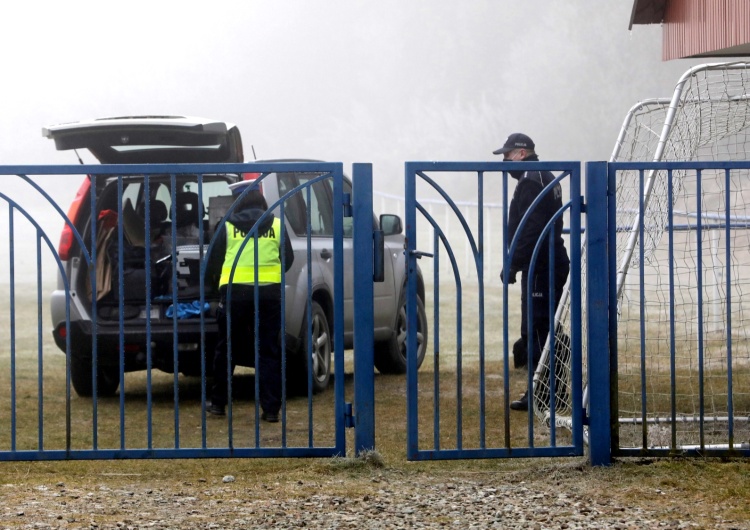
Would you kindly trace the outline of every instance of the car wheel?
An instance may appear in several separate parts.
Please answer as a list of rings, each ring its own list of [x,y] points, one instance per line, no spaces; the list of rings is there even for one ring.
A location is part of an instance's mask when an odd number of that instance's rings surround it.
[[[71,357],[71,379],[72,385],[77,394],[82,397],[91,397],[93,393],[92,368],[92,358],[90,354],[72,352]],[[117,366],[97,366],[97,386],[98,396],[102,397],[111,396],[115,394],[119,386],[119,371]]]
[[[320,393],[328,387],[331,375],[332,337],[327,317],[324,310],[317,302],[313,301],[311,309],[311,340],[312,350],[306,354],[296,368],[291,370],[293,386],[292,392],[297,394],[306,393],[309,381],[308,364],[312,368],[312,393]],[[308,339],[306,335],[308,327],[306,317],[302,327],[301,346],[303,352],[308,351]]]
[[[407,368],[406,349],[406,325],[407,321],[406,306],[406,291],[404,287],[400,297],[397,314],[394,319],[393,332],[390,339],[376,344],[374,360],[375,366],[380,373],[397,374],[405,373]],[[417,346],[418,350],[417,363],[418,369],[424,360],[426,352],[428,339],[428,328],[426,312],[422,299],[417,296]]]

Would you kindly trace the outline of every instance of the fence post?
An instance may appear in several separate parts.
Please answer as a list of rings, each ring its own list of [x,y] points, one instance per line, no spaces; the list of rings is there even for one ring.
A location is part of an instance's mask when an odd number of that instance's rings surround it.
[[[590,464],[594,466],[603,466],[611,464],[610,351],[609,336],[610,328],[608,243],[609,217],[610,190],[608,186],[607,162],[587,162],[586,167],[586,212],[587,289],[588,347],[589,430],[589,442]]]
[[[372,163],[354,163],[353,168],[353,195],[352,199],[353,223],[353,305],[356,309],[354,313],[354,396],[355,418],[355,455],[375,449],[374,428],[374,343],[373,245]]]

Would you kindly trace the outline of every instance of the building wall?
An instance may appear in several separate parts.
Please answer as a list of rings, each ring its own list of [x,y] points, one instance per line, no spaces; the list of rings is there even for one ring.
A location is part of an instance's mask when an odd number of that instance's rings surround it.
[[[668,60],[693,56],[750,43],[750,0],[680,0],[667,2],[664,16],[663,45],[663,59]]]

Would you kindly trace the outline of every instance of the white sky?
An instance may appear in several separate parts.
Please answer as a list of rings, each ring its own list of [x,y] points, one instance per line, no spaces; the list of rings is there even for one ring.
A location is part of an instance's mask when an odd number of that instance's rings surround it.
[[[312,158],[344,162],[347,171],[353,162],[373,162],[376,191],[402,191],[405,160],[494,160],[492,153],[511,132],[522,131],[534,138],[542,160],[608,160],[625,113],[637,100],[670,95],[680,74],[700,61],[661,61],[661,29],[657,26],[638,26],[628,32],[632,0],[341,0],[129,1],[3,1],[0,11],[0,164],[76,164],[73,153],[55,151],[53,143],[40,135],[44,125],[108,116],[167,114],[202,116],[236,123],[242,132],[246,156],[250,160],[253,146],[259,158]],[[66,211],[81,177],[38,179]],[[28,193],[13,177],[0,176],[5,192]],[[83,160],[95,162],[86,152]]]

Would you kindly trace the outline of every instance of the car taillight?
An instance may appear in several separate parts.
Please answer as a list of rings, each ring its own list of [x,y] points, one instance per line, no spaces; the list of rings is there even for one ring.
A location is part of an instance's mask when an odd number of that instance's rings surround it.
[[[74,199],[69,208],[67,215],[71,222],[75,225],[78,221],[78,217],[81,206],[90,190],[90,178],[87,176],[78,190]],[[74,233],[71,227],[65,222],[58,247],[58,255],[62,261],[66,261],[70,258],[71,250],[75,241]]]

